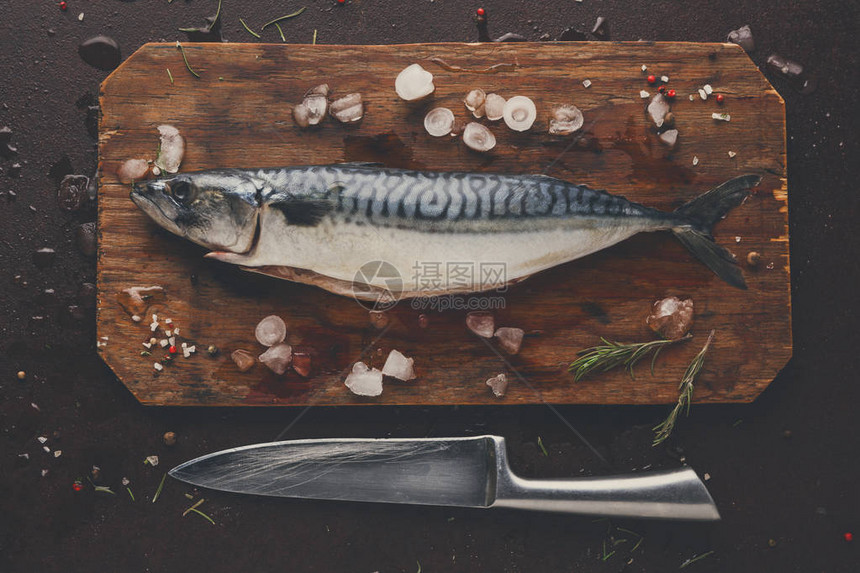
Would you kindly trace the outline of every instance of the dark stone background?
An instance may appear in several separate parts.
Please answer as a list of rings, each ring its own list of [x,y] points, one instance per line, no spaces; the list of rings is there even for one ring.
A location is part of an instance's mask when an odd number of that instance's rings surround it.
[[[117,39],[125,57],[146,41],[186,39],[176,28],[197,25],[215,9],[215,0],[71,1],[65,13],[53,2],[4,2],[0,29],[0,125],[10,125],[18,156],[0,160],[0,479],[0,571],[325,571],[673,571],[692,556],[714,551],[686,571],[856,571],[859,541],[845,541],[844,532],[860,532],[858,449],[857,306],[853,301],[858,281],[857,201],[858,3],[831,0],[661,1],[611,3],[598,1],[486,2],[493,35],[516,31],[535,41],[546,32],[553,38],[569,25],[589,30],[598,15],[608,16],[612,40],[722,41],[730,29],[750,23],[758,46],[752,57],[761,68],[772,51],[800,61],[820,78],[817,92],[802,96],[769,71],[764,71],[787,102],[794,358],[754,405],[696,406],[668,445],[652,449],[650,427],[664,417],[667,407],[565,407],[560,410],[612,463],[608,469],[545,407],[313,408],[285,432],[284,437],[458,435],[491,432],[507,436],[515,469],[526,476],[551,477],[655,467],[677,467],[683,459],[703,474],[724,518],[714,527],[630,521],[614,523],[555,515],[264,499],[201,492],[215,527],[194,514],[181,518],[189,489],[169,479],[157,504],[150,501],[164,470],[186,459],[221,448],[273,439],[300,416],[300,410],[208,410],[141,408],[95,354],[94,297],[79,292],[81,283],[95,281],[95,263],[74,245],[77,225],[96,219],[93,206],[71,214],[57,208],[55,175],[66,170],[91,175],[97,164],[95,140],[86,127],[86,94],[94,96],[106,74],[83,63],[75,50],[82,40],[102,32]],[[394,43],[474,40],[477,36],[471,17],[478,5],[428,0],[418,2],[305,0],[309,11],[283,26],[289,42],[309,42],[316,27],[320,43]],[[298,8],[302,2],[224,0],[224,35],[231,41],[257,41],[240,28],[239,17],[256,24]],[[87,476],[94,464],[101,467],[100,482],[118,495],[71,489],[75,479]],[[35,266],[32,253],[43,246],[56,249],[56,261],[45,269]],[[64,453],[57,459],[41,451],[39,434]],[[166,449],[160,438],[167,429],[178,433],[178,445]],[[128,476],[137,502],[132,502],[119,481]],[[141,464],[152,453],[162,457],[157,469]],[[631,555],[636,535],[618,530],[617,525],[645,537]],[[22,163],[20,177],[9,176],[14,162]],[[539,435],[548,449],[548,457],[535,445]]]

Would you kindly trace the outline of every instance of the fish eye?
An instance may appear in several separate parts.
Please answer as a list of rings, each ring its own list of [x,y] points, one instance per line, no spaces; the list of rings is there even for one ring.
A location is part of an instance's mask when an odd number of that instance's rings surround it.
[[[178,201],[183,202],[188,199],[191,193],[190,184],[186,181],[182,180],[178,180],[171,183],[170,188],[172,196]]]

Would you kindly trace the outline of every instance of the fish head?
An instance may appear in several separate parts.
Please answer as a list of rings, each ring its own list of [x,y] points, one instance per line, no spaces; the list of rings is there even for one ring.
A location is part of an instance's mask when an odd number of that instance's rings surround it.
[[[252,248],[256,234],[259,209],[258,189],[254,182],[241,174],[211,171],[207,172],[182,174],[136,183],[131,194],[132,201],[152,219],[164,229],[212,250],[245,253]]]

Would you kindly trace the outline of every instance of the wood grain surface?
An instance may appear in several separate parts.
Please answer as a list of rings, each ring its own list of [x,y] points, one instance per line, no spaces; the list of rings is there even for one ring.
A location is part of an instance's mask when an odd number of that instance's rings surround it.
[[[297,405],[551,403],[647,404],[675,402],[682,372],[714,328],[717,336],[696,385],[695,402],[744,402],[754,400],[791,357],[789,258],[784,102],[738,46],[725,44],[600,43],[437,44],[372,46],[229,44],[184,44],[191,74],[175,44],[147,44],[123,63],[101,86],[98,288],[98,347],[108,365],[142,403],[154,405]],[[640,235],[607,250],[542,273],[507,291],[494,312],[497,326],[518,326],[528,333],[519,355],[504,358],[465,328],[465,310],[417,309],[404,300],[387,313],[388,328],[378,329],[358,302],[314,288],[261,276],[203,258],[205,250],[162,230],[129,201],[129,186],[120,183],[115,171],[126,158],[156,158],[159,124],[175,125],[188,141],[182,171],[227,167],[266,167],[378,160],[392,167],[522,173],[540,172],[607,191],[668,211],[733,176],[750,173],[764,176],[755,193],[715,228],[715,239],[744,261],[751,250],[762,254],[758,268],[742,263],[749,290],[728,287],[697,261],[668,233]],[[642,365],[634,381],[621,370],[574,382],[566,367],[578,351],[606,339],[641,342],[655,337],[643,321],[653,300],[669,295],[693,298],[695,306],[694,338],[661,353],[653,375]],[[531,131],[516,134],[500,124],[490,126],[499,141],[491,154],[475,155],[458,140],[434,139],[423,131],[422,118],[429,108],[445,104],[466,120],[462,96],[474,86],[506,96],[527,95],[538,104],[538,120]],[[254,339],[254,325],[269,313],[282,316],[288,325],[288,343],[312,356],[313,373],[307,380],[292,372],[279,377],[260,364],[242,374],[228,356],[237,347],[259,355],[264,349]],[[338,94],[360,91],[366,103],[366,118],[355,127],[326,121],[315,130],[299,130],[289,114],[308,88],[325,81]],[[415,359],[418,378],[408,384],[388,379],[379,398],[355,397],[343,384],[346,369],[359,358],[379,368],[392,347]],[[680,134],[678,147],[671,151],[658,141],[638,92],[657,90],[646,83],[643,64],[678,93],[672,108]],[[196,343],[198,352],[190,358],[177,357],[157,374],[152,365],[165,351],[142,357],[152,312],[180,327],[178,342]],[[392,89],[398,71],[416,61],[434,74],[437,90],[429,101],[411,104],[400,101]],[[544,126],[551,106],[570,101],[585,113],[584,135],[577,141],[547,136]],[[140,324],[119,303],[123,288],[160,285],[166,294],[146,303]],[[474,70],[500,63],[516,63],[517,67],[490,74],[447,71],[429,58]],[[484,381],[503,371],[512,380],[506,397],[494,398]],[[706,83],[727,97],[724,104],[687,98]],[[729,112],[731,122],[713,121],[711,112]],[[477,295],[461,301],[478,305],[490,295]],[[211,344],[220,350],[213,358],[204,351]]]

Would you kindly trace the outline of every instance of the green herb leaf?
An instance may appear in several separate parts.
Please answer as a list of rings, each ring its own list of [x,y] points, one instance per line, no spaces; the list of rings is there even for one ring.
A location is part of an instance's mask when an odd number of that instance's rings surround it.
[[[537,441],[538,444],[544,456],[548,457],[548,452],[545,447],[540,436],[538,436]]]
[[[667,439],[671,434],[675,426],[678,417],[683,410],[689,416],[689,411],[692,400],[694,388],[694,382],[704,363],[704,358],[711,344],[716,331],[712,330],[704,346],[687,368],[683,376],[679,385],[679,397],[676,404],[664,421],[653,428],[655,435],[652,446],[658,445]]]
[[[621,366],[625,367],[632,379],[635,379],[633,368],[638,362],[650,353],[654,352],[651,364],[652,375],[657,356],[664,346],[691,339],[693,335],[689,334],[677,340],[658,340],[640,343],[627,343],[611,342],[601,337],[604,344],[592,347],[579,352],[580,357],[569,365],[568,371],[574,373],[574,380],[579,381],[584,377],[596,371],[606,371]]]
[[[264,30],[269,26],[284,20],[296,17],[303,13],[306,9],[306,7],[303,7],[295,12],[275,19],[263,25],[262,29]]]
[[[249,28],[242,18],[238,18],[240,22],[247,32],[248,32],[253,36],[258,39],[262,38],[261,37],[260,35]]]
[[[179,41],[177,41],[176,45],[178,49],[179,49],[181,53],[186,67],[191,74],[200,79],[200,75],[192,69],[188,61],[185,50]]]
[[[166,474],[163,474],[162,478],[156,491],[153,497],[152,501],[153,505],[156,502],[160,495],[162,491],[165,482],[166,476]]]

